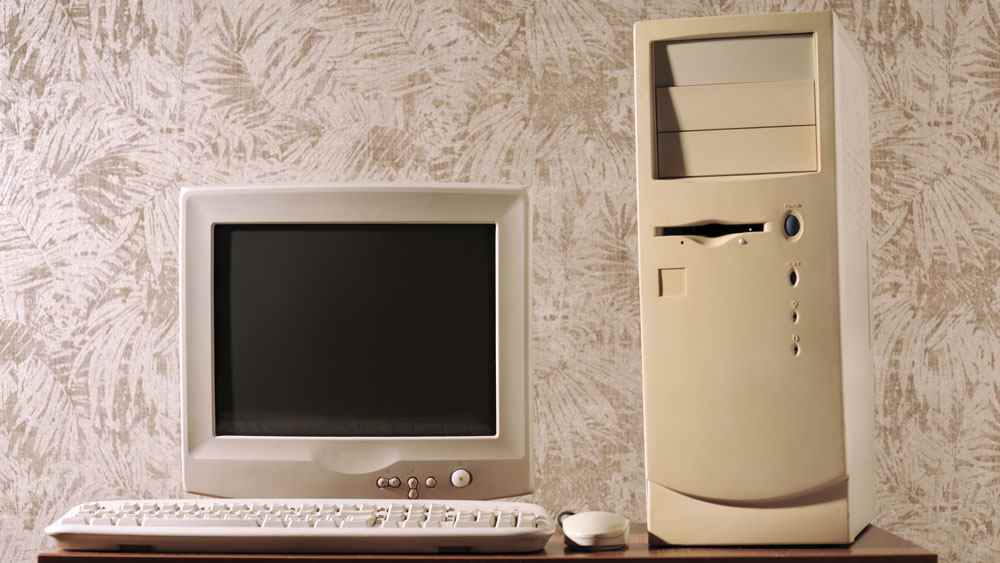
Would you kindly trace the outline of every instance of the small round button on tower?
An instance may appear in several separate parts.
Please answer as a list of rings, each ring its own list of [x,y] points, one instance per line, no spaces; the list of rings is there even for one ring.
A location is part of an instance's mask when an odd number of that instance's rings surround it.
[[[457,488],[463,488],[469,485],[472,479],[470,472],[463,468],[459,468],[452,472],[450,479],[452,485]]]
[[[388,486],[392,488],[396,488],[400,487],[401,483],[400,479],[398,477],[392,476],[388,481]]]
[[[378,477],[377,480],[376,484],[378,488],[385,488],[388,484],[388,480],[384,477]]]
[[[798,235],[801,229],[801,222],[798,216],[793,213],[789,213],[785,216],[784,223],[784,233],[788,238],[792,238]]]
[[[431,476],[428,476],[425,481],[425,485],[429,488],[433,488],[437,486],[437,481],[435,477]]]
[[[409,489],[416,489],[419,483],[418,478],[412,476],[408,478],[407,483]]]
[[[409,499],[415,499],[419,498],[419,493],[417,489],[410,489],[407,495]]]

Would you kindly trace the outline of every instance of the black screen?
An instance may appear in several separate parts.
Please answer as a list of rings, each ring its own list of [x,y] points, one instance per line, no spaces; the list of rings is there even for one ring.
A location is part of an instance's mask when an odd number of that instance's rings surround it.
[[[272,224],[268,225],[215,225],[213,236],[213,285],[215,425],[217,435],[281,436],[484,436],[496,433],[496,227],[492,224]]]

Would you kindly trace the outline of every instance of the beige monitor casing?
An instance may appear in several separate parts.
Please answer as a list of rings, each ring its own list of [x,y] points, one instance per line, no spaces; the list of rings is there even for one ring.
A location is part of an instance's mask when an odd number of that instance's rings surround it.
[[[185,491],[222,497],[353,498],[404,500],[412,498],[460,499],[477,500],[531,493],[533,487],[530,449],[529,306],[530,302],[529,201],[524,187],[472,184],[363,184],[236,186],[211,186],[183,188],[180,198],[180,342],[182,413],[182,460]],[[214,414],[213,269],[213,226],[234,223],[491,223],[497,226],[497,346],[497,433],[491,436],[443,437],[366,437],[244,436],[216,435]],[[417,401],[422,371],[430,367],[415,363],[411,377]],[[332,378],[374,377],[364,373],[331,373]],[[465,480],[452,485],[452,476],[461,469],[467,472]],[[293,373],[275,373],[292,385],[298,384]],[[383,342],[386,354],[395,353],[392,340]],[[379,478],[394,482],[396,486],[378,486]],[[462,389],[455,389],[454,401],[462,401]],[[416,487],[407,484],[415,476]]]
[[[868,301],[869,163],[866,71],[862,55],[831,12],[646,21],[635,25],[637,165],[645,452],[650,541],[687,545],[850,544],[873,517],[873,388]],[[789,213],[802,221],[796,235],[786,236],[784,221]],[[742,231],[718,236],[736,224]]]

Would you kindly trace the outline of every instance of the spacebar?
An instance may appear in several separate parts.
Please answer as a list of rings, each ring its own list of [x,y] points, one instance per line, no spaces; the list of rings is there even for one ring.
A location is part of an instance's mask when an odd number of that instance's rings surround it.
[[[217,519],[147,519],[143,520],[143,527],[190,527],[194,528],[217,527],[258,527],[256,520],[249,520],[235,519],[231,520]]]

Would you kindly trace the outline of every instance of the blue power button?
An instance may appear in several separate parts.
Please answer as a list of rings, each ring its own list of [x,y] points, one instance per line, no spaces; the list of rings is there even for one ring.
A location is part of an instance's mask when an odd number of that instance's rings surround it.
[[[801,227],[800,219],[794,214],[789,213],[789,214],[785,216],[784,223],[784,232],[788,238],[794,237],[799,234]]]

